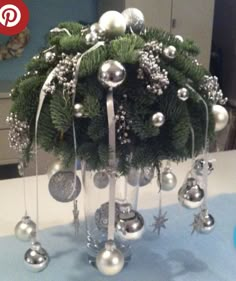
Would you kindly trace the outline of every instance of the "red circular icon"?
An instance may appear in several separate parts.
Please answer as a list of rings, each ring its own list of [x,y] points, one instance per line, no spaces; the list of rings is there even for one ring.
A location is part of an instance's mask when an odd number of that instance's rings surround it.
[[[9,35],[7,36],[15,35],[23,31],[26,27],[29,21],[29,12],[28,8],[22,0],[1,0],[0,3],[0,34]]]

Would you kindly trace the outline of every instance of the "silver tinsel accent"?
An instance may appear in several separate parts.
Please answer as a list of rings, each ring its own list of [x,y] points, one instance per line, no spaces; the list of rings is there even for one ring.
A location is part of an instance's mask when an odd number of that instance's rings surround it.
[[[127,144],[131,143],[131,141],[129,137],[130,126],[132,123],[132,121],[131,120],[127,120],[127,113],[123,105],[120,105],[117,111],[116,115],[117,133],[118,140],[119,140],[121,144]]]
[[[16,113],[12,113],[12,111],[9,116],[8,116],[6,120],[10,127],[8,135],[9,145],[12,148],[18,152],[22,152],[25,148],[26,149],[29,144],[30,140],[29,139],[29,126],[26,121],[20,121],[18,118]]]
[[[220,105],[224,105],[227,103],[228,99],[223,97],[223,93],[219,85],[218,78],[215,76],[209,76],[205,75],[200,88],[205,90],[207,92],[208,98],[209,99],[213,101],[213,103],[217,104],[218,102]]]
[[[153,41],[145,44],[144,48],[140,53],[139,61],[138,78],[139,79],[148,81],[147,84],[147,90],[152,93],[159,95],[163,95],[163,90],[165,90],[169,84],[168,73],[165,69],[161,69],[160,65],[160,59],[159,55],[163,52],[163,47],[162,43],[159,43],[155,41]]]

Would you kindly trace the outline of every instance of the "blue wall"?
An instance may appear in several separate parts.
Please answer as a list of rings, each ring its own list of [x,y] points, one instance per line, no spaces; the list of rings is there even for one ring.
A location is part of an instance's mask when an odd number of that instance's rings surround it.
[[[95,22],[97,14],[96,0],[24,0],[28,7],[30,11],[30,19],[29,28],[31,33],[31,37],[30,41],[25,50],[23,54],[20,58],[14,58],[10,60],[4,61],[0,61],[0,93],[1,91],[1,80],[15,80],[20,74],[24,73],[24,69],[25,65],[33,55],[35,55],[45,43],[45,36],[51,28],[55,27],[59,23],[65,21],[82,21],[88,23]],[[7,38],[1,36],[0,39],[0,44],[5,43]]]

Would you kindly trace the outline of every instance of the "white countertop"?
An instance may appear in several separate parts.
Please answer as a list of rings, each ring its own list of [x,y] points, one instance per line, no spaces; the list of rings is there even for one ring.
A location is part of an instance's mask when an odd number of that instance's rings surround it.
[[[12,235],[14,230],[15,225],[20,219],[24,215],[23,182],[22,177],[17,179],[5,180],[0,181],[0,236]],[[215,169],[209,177],[209,185],[208,192],[210,197],[220,194],[227,193],[236,193],[236,151],[228,151],[224,152],[214,153],[209,155],[209,159],[216,159],[214,166]],[[55,201],[50,195],[48,191],[48,177],[45,175],[39,177],[39,186],[40,210],[39,214],[40,220],[40,227],[41,229],[58,225],[71,223],[72,219],[72,203],[63,204]],[[190,167],[190,161],[187,161],[178,165],[174,164],[173,163],[172,168],[178,179],[178,186],[175,190],[168,192],[163,192],[163,204],[166,205],[177,203],[177,193],[179,188],[183,182]],[[148,208],[153,208],[157,207],[158,203],[156,180],[154,179],[150,185],[140,189],[139,200],[139,208],[143,209]],[[35,177],[28,177],[25,179],[26,183],[28,208],[29,215],[35,220]],[[83,193],[80,193],[79,200],[80,218],[83,219]]]

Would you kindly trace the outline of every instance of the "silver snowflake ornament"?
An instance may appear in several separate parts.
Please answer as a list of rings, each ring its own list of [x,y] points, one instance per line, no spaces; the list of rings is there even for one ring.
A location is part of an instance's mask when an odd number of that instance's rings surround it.
[[[151,226],[153,227],[153,232],[157,232],[159,236],[160,234],[160,232],[162,228],[166,229],[166,225],[165,224],[168,220],[167,216],[166,218],[167,213],[166,211],[163,215],[161,211],[160,211],[158,216],[153,216],[154,220],[154,222]]]

